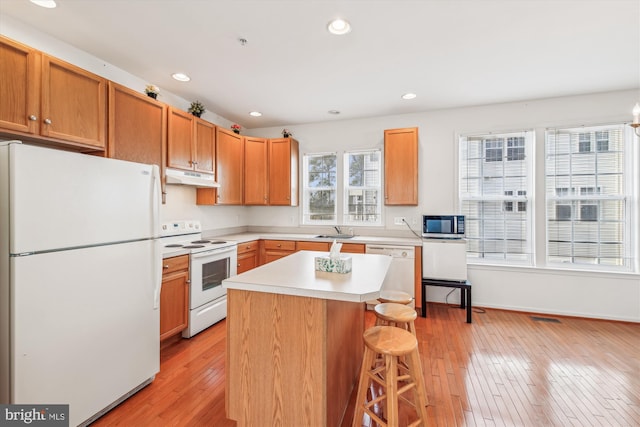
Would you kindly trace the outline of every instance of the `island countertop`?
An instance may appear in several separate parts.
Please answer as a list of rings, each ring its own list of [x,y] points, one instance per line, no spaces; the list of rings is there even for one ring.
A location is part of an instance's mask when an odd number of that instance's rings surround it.
[[[364,302],[378,297],[382,284],[391,262],[391,256],[372,254],[345,254],[352,258],[352,272],[344,274],[315,271],[315,256],[327,256],[328,252],[308,251],[300,251],[293,254],[224,280],[222,284],[224,288],[276,294],[317,298],[351,302]]]

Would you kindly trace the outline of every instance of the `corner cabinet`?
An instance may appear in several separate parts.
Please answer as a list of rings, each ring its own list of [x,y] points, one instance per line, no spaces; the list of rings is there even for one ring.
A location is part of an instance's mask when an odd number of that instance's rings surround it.
[[[299,176],[298,170],[299,158],[299,145],[297,140],[290,138],[269,139],[269,146],[268,175],[269,189],[268,193],[269,201],[269,205],[298,206],[298,198]]]
[[[209,173],[214,173],[215,143],[215,125],[181,110],[170,107],[168,121],[167,163],[167,167],[185,170]]]
[[[59,143],[86,151],[104,150],[106,146],[107,94],[107,80],[73,65],[2,37],[0,41],[0,105],[0,131],[3,135],[16,136],[24,136],[43,142]]]
[[[401,129],[384,130],[384,179],[385,205],[418,205],[418,128],[405,128]]]
[[[243,186],[244,176],[243,172],[244,156],[244,148],[243,137],[231,131],[218,127],[216,128],[215,161],[216,181],[221,185],[216,189],[198,188],[196,200],[197,204],[202,205],[243,205]]]
[[[160,340],[163,340],[179,333],[188,326],[189,302],[189,255],[180,256],[163,259],[163,267],[162,284],[160,298]]]

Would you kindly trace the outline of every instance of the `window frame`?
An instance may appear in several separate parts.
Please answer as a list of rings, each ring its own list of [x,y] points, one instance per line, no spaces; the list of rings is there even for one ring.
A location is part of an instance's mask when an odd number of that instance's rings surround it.
[[[581,271],[599,271],[615,273],[623,272],[636,272],[635,254],[637,230],[633,229],[632,222],[637,216],[637,190],[633,183],[634,166],[638,166],[633,145],[637,141],[629,127],[620,122],[607,124],[584,126],[559,126],[546,130],[543,143],[545,163],[543,168],[545,191],[545,215],[537,220],[545,227],[544,254],[541,258],[547,267]],[[547,162],[553,162],[549,147],[549,135],[554,132],[558,135],[568,135],[563,143],[568,147],[566,153],[556,150],[554,155],[575,156],[575,159],[585,159],[588,154],[597,166],[601,156],[620,154],[625,157],[620,163],[620,172],[602,172],[596,167],[593,173],[586,174],[582,168],[575,175],[578,179],[573,183],[573,170],[566,174],[569,183],[568,187],[557,186],[557,174],[549,175]],[[569,222],[571,240],[552,239],[550,235],[552,231],[550,221]],[[619,180],[620,193],[607,194],[599,177],[620,175]],[[619,202],[623,206],[616,208],[621,214],[622,219],[603,218],[611,210],[605,204]],[[559,206],[570,206],[572,214],[570,218],[557,218],[557,211]],[[619,244],[622,249],[618,264],[614,264],[616,257],[612,257],[608,254],[613,244]],[[596,242],[574,237],[574,233],[585,233],[584,229],[598,236]],[[572,249],[566,254],[554,253],[550,247],[551,242],[557,245],[563,244]],[[584,255],[581,245],[598,245],[596,257]],[[615,229],[617,235],[624,236],[619,240],[611,240],[601,235],[608,231],[605,226]],[[581,150],[580,141],[585,141],[584,134],[589,134],[591,143],[589,152]],[[552,232],[559,237],[570,232],[557,228]],[[577,135],[578,147],[572,145],[571,135]],[[594,184],[581,184],[588,178],[593,176]],[[555,208],[556,218],[550,218],[552,203]],[[579,262],[592,257],[598,262]],[[616,143],[616,136],[610,133],[618,131],[620,140]],[[560,136],[555,136],[555,144],[561,144]],[[555,192],[551,195],[548,190],[555,186]],[[606,140],[606,150],[602,144]],[[556,183],[549,180],[556,178]],[[584,228],[574,231],[578,227]]]
[[[342,225],[369,226],[383,226],[383,216],[382,212],[383,188],[382,189],[384,167],[382,150],[378,148],[358,150],[351,150],[343,152],[343,175],[343,181],[342,189],[343,199],[342,212]],[[350,156],[359,154],[378,154],[377,183],[374,185],[366,185],[356,186],[350,184]],[[350,190],[373,191],[377,192],[377,198],[375,206],[375,211],[376,221],[354,220],[350,219],[352,214],[349,211],[349,202]],[[364,172],[371,169],[363,169]],[[365,208],[368,205],[364,204]]]
[[[458,201],[461,212],[465,213],[466,206],[473,210],[472,204],[476,204],[480,217],[474,219],[467,215],[466,225],[467,233],[467,259],[470,264],[520,265],[533,266],[535,261],[534,240],[533,208],[528,206],[534,204],[534,180],[535,176],[533,152],[535,143],[535,133],[533,129],[525,129],[516,131],[493,132],[458,135]],[[481,188],[480,193],[468,193],[463,188],[465,180],[473,187],[468,180],[476,179],[479,187],[484,188],[484,179],[496,178],[490,175],[485,175],[484,168],[497,168],[502,170],[503,189],[499,194],[483,195]],[[486,237],[486,232],[481,230],[478,238],[470,237],[470,231],[474,220],[481,229],[487,228],[483,224],[502,224],[497,233],[502,233],[502,238]],[[513,156],[513,160],[507,160],[508,140],[513,137],[523,137],[524,158],[518,154]],[[463,144],[471,144],[471,138],[481,142],[480,157],[469,156],[465,159]],[[502,166],[495,165],[495,156],[487,156],[487,149],[502,150]],[[470,175],[465,177],[465,173],[472,167],[467,164],[471,161],[480,161],[474,166],[483,170],[475,178]],[[524,187],[514,188],[504,187],[504,183],[512,179],[524,179]],[[502,211],[501,217],[485,217],[484,211],[493,210],[494,203],[499,203],[498,209]],[[520,168],[524,171],[525,176],[509,175],[506,170],[519,167],[517,162],[525,162]],[[473,239],[479,249],[475,252],[469,249]],[[498,249],[502,245],[502,252],[491,252],[491,247],[494,243]],[[515,239],[509,236],[514,233],[514,227],[519,238]],[[502,144],[500,149],[495,145],[498,141]],[[512,149],[521,149],[512,145]],[[507,209],[510,202],[512,209]],[[469,145],[466,149],[471,150]],[[490,141],[491,145],[486,144]]]
[[[302,207],[301,212],[302,218],[301,225],[336,225],[338,217],[338,189],[339,169],[337,152],[320,152],[318,153],[305,153],[302,157],[303,166],[302,168],[303,172],[302,185]],[[309,187],[309,159],[320,157],[329,157],[331,156],[335,157],[335,174],[333,186],[327,186]],[[310,219],[314,214],[311,210],[310,205],[311,191],[333,191],[334,197],[334,202],[333,219]]]

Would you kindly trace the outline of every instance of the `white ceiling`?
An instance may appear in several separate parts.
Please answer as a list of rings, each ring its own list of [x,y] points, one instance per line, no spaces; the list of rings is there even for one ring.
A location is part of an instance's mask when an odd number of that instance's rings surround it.
[[[57,9],[42,9],[25,0],[0,0],[0,11],[91,54],[186,99],[202,101],[207,109],[249,128],[265,127],[393,114],[626,89],[640,89],[640,0],[390,0],[386,1],[256,0],[57,0]],[[350,21],[354,30],[345,36],[334,36],[325,31],[328,20],[340,16]],[[189,83],[178,83],[169,76],[179,70],[193,77]],[[406,92],[417,92],[418,98],[406,102],[399,97]],[[247,115],[253,109],[264,113],[258,119]],[[342,112],[338,117],[327,113],[334,109]],[[243,47],[238,38],[249,40]]]

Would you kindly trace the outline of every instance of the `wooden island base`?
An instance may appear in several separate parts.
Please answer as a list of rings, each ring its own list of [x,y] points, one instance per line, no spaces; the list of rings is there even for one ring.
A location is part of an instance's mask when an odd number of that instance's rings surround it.
[[[226,417],[237,421],[239,427],[263,425],[306,426],[335,426],[340,425],[352,391],[357,382],[363,353],[364,303],[232,289],[228,289],[226,384]]]

